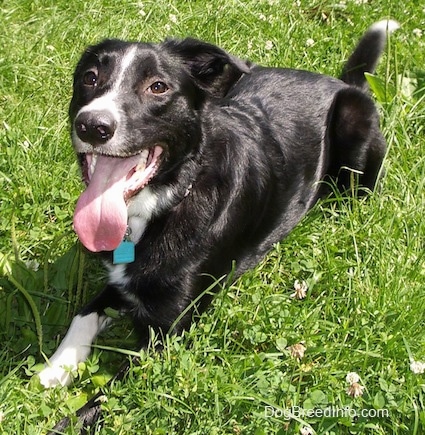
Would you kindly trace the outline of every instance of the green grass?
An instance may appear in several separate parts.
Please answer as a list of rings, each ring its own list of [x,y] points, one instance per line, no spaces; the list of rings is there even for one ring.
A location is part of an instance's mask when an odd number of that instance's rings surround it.
[[[241,57],[270,66],[291,66],[337,75],[354,44],[370,23],[391,16],[403,26],[392,38],[376,75],[388,92],[378,96],[384,134],[389,145],[384,178],[377,193],[366,199],[319,203],[287,239],[277,245],[263,263],[222,292],[195,326],[183,336],[169,338],[163,353],[143,352],[141,365],[133,369],[125,383],[115,383],[104,406],[103,434],[297,434],[305,426],[320,434],[420,434],[425,432],[425,376],[410,371],[410,360],[425,361],[424,311],[425,169],[425,87],[425,7],[416,1],[396,2],[303,0],[299,2],[252,0],[111,2],[106,1],[24,1],[0,4],[0,233],[0,434],[41,434],[83,404],[118,368],[122,356],[101,346],[132,349],[131,329],[118,325],[100,338],[92,357],[79,370],[73,387],[43,391],[34,373],[44,354],[51,355],[76,310],[102,286],[103,275],[96,262],[79,249],[72,228],[72,213],[81,188],[78,171],[68,137],[67,107],[71,93],[72,71],[84,47],[106,36],[157,41],[169,35],[179,37],[191,35],[218,44]],[[358,410],[359,418],[307,416],[289,415],[290,411],[331,408]],[[365,394],[355,399],[347,394],[346,374],[353,371],[359,373]],[[302,302],[290,297],[295,279],[308,282],[307,296]],[[302,342],[307,350],[300,360],[291,356],[289,346]],[[360,410],[388,410],[388,417],[363,418]],[[423,29],[423,37],[415,29]]]

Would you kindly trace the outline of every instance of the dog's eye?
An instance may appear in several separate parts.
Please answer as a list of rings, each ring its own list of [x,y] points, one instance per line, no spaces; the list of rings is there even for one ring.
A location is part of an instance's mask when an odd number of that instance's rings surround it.
[[[88,71],[84,74],[83,79],[83,83],[88,86],[93,87],[97,85],[98,76],[97,76],[96,72],[92,71]]]
[[[149,92],[153,94],[162,94],[168,91],[169,89],[167,85],[164,82],[158,81],[149,86],[148,91]]]

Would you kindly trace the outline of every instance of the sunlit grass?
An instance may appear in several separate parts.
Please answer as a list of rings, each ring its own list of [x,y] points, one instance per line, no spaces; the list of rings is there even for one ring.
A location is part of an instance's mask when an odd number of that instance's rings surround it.
[[[0,339],[0,433],[43,433],[65,415],[72,413],[117,370],[123,355],[97,348],[87,363],[80,366],[74,387],[43,391],[34,375],[36,363],[43,362],[39,340],[46,355],[51,355],[76,310],[102,286],[103,276],[96,262],[78,249],[72,227],[72,213],[81,188],[78,171],[68,137],[67,107],[71,93],[72,71],[84,47],[104,37],[115,37],[158,41],[167,36],[193,36],[219,44],[236,55],[266,65],[295,67],[336,75],[362,32],[373,22],[389,16],[401,22],[402,27],[393,37],[376,75],[391,91],[385,101],[379,101],[383,131],[389,145],[384,177],[377,192],[368,199],[319,203],[287,239],[276,246],[261,265],[221,292],[211,307],[183,337],[171,337],[162,353],[144,352],[126,382],[113,384],[105,404],[103,433],[189,434],[298,433],[306,426],[320,434],[368,433],[421,434],[425,426],[423,375],[410,371],[411,360],[425,361],[424,314],[425,156],[424,149],[425,107],[423,96],[425,39],[416,29],[425,30],[423,7],[416,2],[310,1],[250,1],[222,0],[214,2],[180,1],[109,2],[105,0],[67,2],[26,1],[4,3],[0,10],[0,206]],[[306,417],[305,410],[333,408],[356,410],[388,410],[388,418]],[[132,349],[131,327],[117,326],[98,340],[100,346]],[[356,371],[364,388],[362,397],[352,398],[347,393],[346,374]],[[296,279],[309,285],[306,298],[299,301],[292,296]],[[303,358],[292,357],[289,347],[301,343],[306,348]],[[294,415],[295,409],[304,410],[304,416]]]

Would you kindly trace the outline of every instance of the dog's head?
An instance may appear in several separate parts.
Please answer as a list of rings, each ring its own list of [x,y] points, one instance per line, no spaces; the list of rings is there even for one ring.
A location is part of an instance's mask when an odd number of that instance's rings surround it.
[[[181,41],[169,40],[159,44],[134,43],[115,40],[107,40],[86,50],[77,66],[74,76],[74,91],[69,110],[73,144],[78,156],[87,190],[79,198],[74,219],[74,227],[84,245],[92,251],[114,250],[123,238],[127,227],[127,202],[136,195],[149,183],[165,182],[176,167],[198,150],[202,135],[201,117],[204,105],[212,98],[222,98],[242,75],[249,72],[249,65],[213,45],[193,39],[186,39]]]

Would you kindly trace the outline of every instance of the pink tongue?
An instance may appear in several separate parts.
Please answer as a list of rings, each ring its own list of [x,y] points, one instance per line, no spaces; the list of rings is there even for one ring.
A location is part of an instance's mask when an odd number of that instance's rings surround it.
[[[98,155],[95,170],[88,186],[78,199],[74,215],[74,228],[80,240],[86,248],[93,252],[114,250],[124,238],[127,227],[127,209],[124,198],[125,185],[129,171],[139,163],[140,155],[128,158],[117,158]]]

